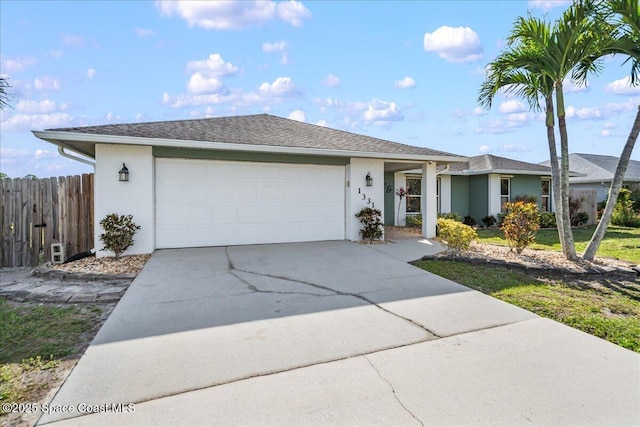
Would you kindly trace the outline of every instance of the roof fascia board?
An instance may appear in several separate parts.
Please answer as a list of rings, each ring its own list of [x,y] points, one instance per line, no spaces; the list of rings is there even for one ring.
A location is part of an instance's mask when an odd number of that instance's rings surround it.
[[[66,141],[72,141],[108,144],[156,146],[163,147],[192,148],[200,149],[234,151],[263,152],[287,154],[304,154],[345,157],[355,157],[427,161],[450,162],[466,162],[469,158],[458,156],[422,155],[410,154],[365,152],[358,151],[276,146],[229,143],[221,142],[211,142],[184,140],[163,139],[140,137],[128,137],[109,135],[83,134],[84,133],[49,131],[33,131],[34,135],[39,138],[50,142],[56,145],[62,144]]]

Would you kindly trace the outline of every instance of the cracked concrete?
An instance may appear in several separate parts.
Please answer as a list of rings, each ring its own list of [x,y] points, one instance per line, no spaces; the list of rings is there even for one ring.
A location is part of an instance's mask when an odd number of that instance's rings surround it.
[[[400,399],[396,393],[396,391],[393,385],[390,381],[383,377],[379,370],[376,367],[367,356],[363,356],[367,361],[373,370],[376,372],[380,379],[387,383],[392,392],[393,396],[402,408],[422,426],[424,426],[424,424],[415,414],[410,411],[407,407]]]
[[[553,424],[547,409],[556,399],[567,403],[559,419],[587,425],[613,421],[618,425],[636,421],[638,386],[628,378],[638,377],[638,358],[631,352],[557,324],[406,264],[412,249],[424,249],[424,245],[408,245],[396,256],[350,242],[307,243],[157,251],[135,280],[53,400],[53,405],[102,404],[109,402],[136,403],[135,413],[72,414],[54,413],[44,416],[39,424],[74,425],[230,425],[344,425],[523,424],[525,414],[532,424]],[[604,402],[596,409],[585,411],[580,402]],[[497,406],[491,399],[510,402],[506,407]],[[608,383],[606,397],[596,391]],[[560,380],[568,373],[572,384]],[[575,366],[562,361],[579,361]]]

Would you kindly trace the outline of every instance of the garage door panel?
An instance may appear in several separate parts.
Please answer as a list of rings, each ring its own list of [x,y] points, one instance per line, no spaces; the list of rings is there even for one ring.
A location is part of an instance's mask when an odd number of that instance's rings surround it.
[[[282,164],[175,159],[156,159],[156,244],[158,248],[268,243],[344,239],[345,166]]]

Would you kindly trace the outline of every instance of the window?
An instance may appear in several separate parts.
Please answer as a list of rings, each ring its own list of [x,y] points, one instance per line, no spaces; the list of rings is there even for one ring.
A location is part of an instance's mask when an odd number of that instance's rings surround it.
[[[510,201],[510,179],[508,178],[501,178],[500,181],[500,189],[501,211],[505,212],[504,211],[504,204]]]
[[[437,213],[440,214],[441,212],[441,199],[440,195],[441,193],[441,178],[439,177],[437,177],[436,182],[436,189],[437,209]]]
[[[550,180],[548,179],[542,179],[541,184],[541,207],[542,211],[547,212],[551,211],[550,210]]]
[[[421,213],[421,178],[417,177],[407,177],[406,182],[406,190],[407,194],[406,199],[406,213]]]

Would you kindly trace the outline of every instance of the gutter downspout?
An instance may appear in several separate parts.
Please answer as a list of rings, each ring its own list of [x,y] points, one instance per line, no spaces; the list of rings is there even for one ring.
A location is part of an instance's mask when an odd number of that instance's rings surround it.
[[[89,160],[69,154],[64,151],[64,147],[59,145],[58,148],[58,153],[64,157],[77,161],[90,165],[95,168],[95,162],[92,162]]]
[[[445,167],[442,171],[436,173],[436,175],[439,175],[448,171],[449,171],[451,163],[447,163]]]

